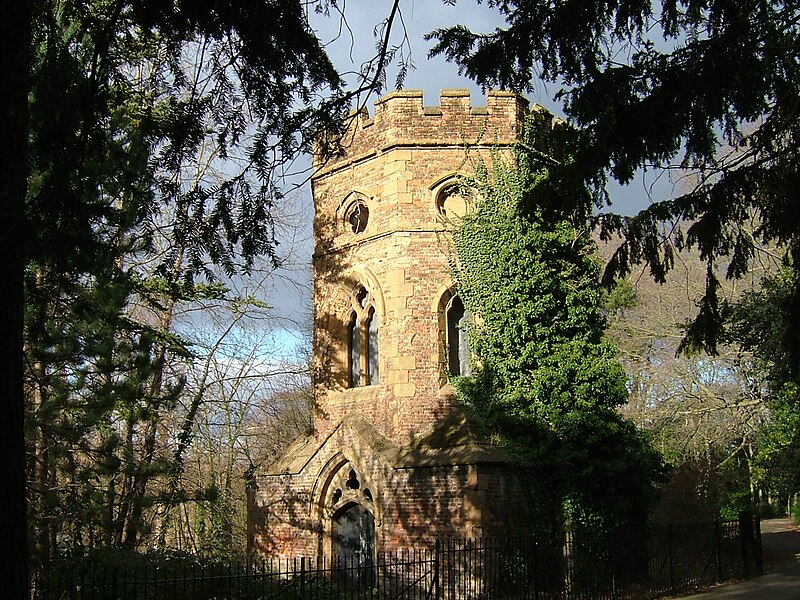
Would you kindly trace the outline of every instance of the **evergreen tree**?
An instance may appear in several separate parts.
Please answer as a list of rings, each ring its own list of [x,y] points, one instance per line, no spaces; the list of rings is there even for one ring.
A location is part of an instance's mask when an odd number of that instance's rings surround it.
[[[145,0],[52,1],[16,4],[3,23],[3,104],[4,164],[15,172],[3,179],[0,231],[6,299],[1,330],[5,349],[2,400],[11,418],[3,420],[8,489],[0,511],[11,573],[4,580],[25,583],[25,568],[22,408],[27,403],[30,487],[36,552],[43,560],[62,542],[137,545],[144,527],[142,513],[153,494],[147,483],[181,457],[160,454],[155,439],[160,414],[174,406],[183,381],[179,372],[169,376],[165,366],[187,356],[184,342],[169,333],[171,306],[197,295],[198,285],[215,264],[228,273],[250,270],[254,258],[263,254],[279,264],[271,209],[282,199],[280,179],[295,156],[309,149],[316,130],[336,129],[355,91],[348,94],[308,22],[305,3],[267,0],[175,3]],[[22,275],[25,279],[25,402],[22,395]],[[182,424],[178,449],[191,439],[190,419]],[[365,75],[367,89],[381,80],[374,71]],[[25,598],[24,587],[16,586],[8,597]],[[162,284],[158,291],[149,287],[157,278]]]
[[[656,3],[646,0],[544,2],[540,0],[499,0],[488,3],[504,15],[508,26],[483,34],[458,25],[432,33],[437,42],[432,54],[442,54],[482,85],[532,90],[539,78],[558,84],[565,111],[581,131],[575,160],[593,187],[598,205],[608,198],[603,188],[609,174],[622,183],[631,182],[639,169],[664,168],[696,174],[696,185],[674,198],[652,204],[634,218],[602,217],[605,228],[622,232],[626,238],[609,265],[608,277],[626,273],[633,262],[646,261],[659,282],[673,263],[673,246],[696,246],[708,264],[706,289],[689,339],[690,345],[714,351],[720,333],[723,315],[717,267],[726,264],[728,278],[744,275],[757,252],[758,239],[787,244],[795,272],[800,266],[800,226],[797,195],[800,188],[800,114],[796,109],[800,91],[800,7],[797,2],[734,0],[668,0]],[[794,287],[787,308],[793,327],[789,346],[793,365],[800,365],[800,288]],[[665,244],[663,221],[683,222]],[[753,232],[743,225],[754,216],[759,224]]]
[[[578,180],[554,177],[555,166],[570,166],[570,132],[562,126],[551,127],[550,117],[535,112],[526,121],[523,138],[516,147],[512,159],[497,153],[490,172],[485,168],[468,184],[472,207],[454,230],[454,276],[466,309],[474,316],[469,335],[477,374],[454,381],[462,401],[490,436],[506,445],[528,463],[534,508],[541,511],[541,521],[554,526],[567,517],[574,526],[617,526],[645,521],[652,494],[652,485],[660,470],[660,460],[644,435],[618,414],[617,408],[627,401],[626,377],[609,342],[604,338],[605,320],[602,308],[598,258],[584,218],[570,209],[589,196]]]

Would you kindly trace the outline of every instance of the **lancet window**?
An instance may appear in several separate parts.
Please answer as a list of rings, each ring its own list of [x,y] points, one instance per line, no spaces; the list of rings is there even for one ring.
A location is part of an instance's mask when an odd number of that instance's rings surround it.
[[[469,360],[468,324],[470,316],[459,296],[453,295],[447,304],[445,310],[446,332],[446,350],[449,374],[453,376],[470,375]]]
[[[353,296],[347,331],[348,353],[348,381],[349,387],[357,387],[377,384],[379,380],[379,318],[370,295],[365,288],[360,287]]]

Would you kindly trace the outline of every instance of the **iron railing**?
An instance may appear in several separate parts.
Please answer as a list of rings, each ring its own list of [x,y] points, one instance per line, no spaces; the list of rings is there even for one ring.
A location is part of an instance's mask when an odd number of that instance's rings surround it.
[[[175,560],[134,567],[107,566],[85,561],[67,561],[53,564],[39,573],[34,583],[34,600],[393,600],[488,600],[492,599],[547,600],[605,600],[655,598],[726,580],[760,574],[761,564],[760,527],[757,517],[745,517],[738,522],[721,522],[670,527],[640,533],[610,536],[585,533],[561,533],[544,540],[531,537],[505,537],[464,540],[441,539],[426,548],[378,554],[371,561],[326,560],[305,558],[264,560],[247,565],[235,563],[205,563],[193,560]]]

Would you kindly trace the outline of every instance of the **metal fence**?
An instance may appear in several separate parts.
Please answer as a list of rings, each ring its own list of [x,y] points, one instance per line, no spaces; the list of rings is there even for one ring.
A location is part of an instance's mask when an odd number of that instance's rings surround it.
[[[163,561],[159,564],[128,568],[64,563],[46,570],[34,585],[35,600],[359,600],[373,599],[444,600],[512,599],[561,600],[645,599],[658,597],[733,578],[746,577],[761,573],[760,525],[757,518],[748,517],[736,522],[712,523],[653,530],[641,534],[612,536],[560,533],[545,541],[531,537],[484,538],[473,540],[440,540],[428,549],[379,554],[368,564],[308,559],[268,560],[253,564],[204,564],[183,560]]]

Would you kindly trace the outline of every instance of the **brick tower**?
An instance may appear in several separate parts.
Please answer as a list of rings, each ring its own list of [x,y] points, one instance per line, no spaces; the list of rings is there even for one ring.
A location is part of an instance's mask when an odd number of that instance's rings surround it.
[[[465,374],[468,367],[463,325],[464,309],[453,290],[449,265],[448,225],[466,209],[457,185],[459,176],[473,174],[476,157],[490,165],[490,151],[512,143],[520,131],[527,101],[509,92],[490,92],[486,107],[472,107],[467,90],[444,90],[438,107],[424,107],[420,91],[395,91],[377,102],[373,118],[365,111],[355,115],[344,138],[344,154],[323,162],[317,159],[312,183],[315,209],[314,300],[314,435],[293,442],[283,458],[256,475],[250,491],[250,550],[257,555],[358,556],[381,550],[430,544],[438,535],[464,537],[507,533],[524,519],[524,502],[509,459],[479,440],[459,411],[447,374]]]

